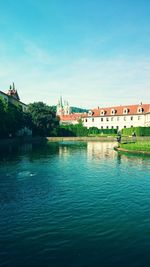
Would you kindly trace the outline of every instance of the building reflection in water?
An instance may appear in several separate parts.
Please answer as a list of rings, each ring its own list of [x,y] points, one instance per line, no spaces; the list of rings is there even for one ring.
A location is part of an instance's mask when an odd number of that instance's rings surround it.
[[[84,150],[86,154],[87,144],[87,142],[69,141],[67,142],[63,142],[59,144],[59,156],[65,158],[67,158],[72,155],[77,153],[79,154],[83,152]]]
[[[62,157],[67,158],[70,154],[69,148],[66,146],[59,146],[59,156]]]
[[[87,151],[88,159],[91,160],[111,159],[115,160],[118,164],[121,164],[121,162],[129,162],[135,165],[136,164],[143,165],[149,165],[150,163],[150,158],[143,155],[133,155],[129,153],[123,154],[125,153],[118,153],[118,152],[114,150],[114,146],[118,145],[114,142],[88,142],[87,145]]]
[[[115,143],[113,142],[88,142],[87,145],[87,154],[89,159],[96,159],[109,158],[113,159],[116,158],[117,151],[116,153],[114,150]]]

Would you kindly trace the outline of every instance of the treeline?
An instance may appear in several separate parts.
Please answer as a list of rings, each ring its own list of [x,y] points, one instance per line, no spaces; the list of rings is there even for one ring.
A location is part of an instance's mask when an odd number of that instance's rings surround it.
[[[53,107],[47,105],[42,102],[36,102],[28,105],[28,112],[31,116],[32,120],[32,128],[33,136],[57,136],[59,127],[59,118],[57,117]]]
[[[8,103],[4,101],[4,100],[0,98],[0,136],[1,138],[5,137],[6,138],[11,136],[12,137],[16,135],[17,131],[25,127],[32,128],[32,121],[31,116],[29,113],[25,113],[22,111],[22,107],[19,105],[14,105],[8,102]]]
[[[72,114],[73,113],[84,113],[84,112],[88,113],[88,111],[90,110],[76,107],[71,107]]]
[[[85,109],[77,107],[71,107],[71,112],[74,113],[82,113],[86,112],[86,113],[90,110],[86,109]],[[52,109],[55,113],[57,108],[56,106],[51,106]]]
[[[54,106],[50,107],[42,102],[38,102],[32,103],[28,105],[28,112],[24,113],[21,106],[5,102],[3,99],[0,99],[0,138],[13,137],[17,135],[19,131],[22,131],[25,127],[31,130],[33,136],[45,136],[43,137],[50,136],[81,136],[102,135],[115,134],[118,132],[114,129],[105,129],[101,130],[95,127],[87,128],[83,126],[82,120],[80,120],[78,124],[72,125],[59,125],[59,117],[57,117],[55,111]],[[27,135],[25,131],[23,131],[23,135]]]
[[[8,103],[4,101],[4,100],[0,98],[0,138],[14,137],[18,134],[19,130],[26,128],[32,130],[32,135],[35,136],[57,136],[58,129],[59,125],[59,120],[56,116],[56,114],[53,109],[42,102],[40,102],[29,104],[28,108],[28,112],[23,113],[21,105],[17,105],[11,104],[9,101]]]

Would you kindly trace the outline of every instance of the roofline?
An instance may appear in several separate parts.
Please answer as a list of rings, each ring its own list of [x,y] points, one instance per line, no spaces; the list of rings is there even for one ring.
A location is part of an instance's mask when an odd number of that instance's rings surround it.
[[[90,109],[91,110],[96,110],[107,109],[119,108],[123,107],[121,108],[133,107],[137,107],[141,106],[141,107],[146,105],[150,105],[150,103],[144,103],[142,104],[133,104],[129,105],[131,104],[127,105],[123,105],[113,106],[102,107],[98,107]]]
[[[5,93],[0,90],[0,94],[1,93],[7,96],[8,98],[9,96],[9,95]]]
[[[26,106],[28,106],[28,105],[17,99],[12,96],[7,94],[0,90],[0,94],[1,93],[9,98],[13,98],[14,99],[18,102]]]

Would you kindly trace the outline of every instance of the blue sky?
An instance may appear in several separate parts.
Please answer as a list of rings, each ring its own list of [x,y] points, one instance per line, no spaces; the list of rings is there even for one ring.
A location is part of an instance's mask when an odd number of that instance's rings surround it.
[[[150,1],[148,0],[36,0],[0,0],[0,90],[5,91],[14,80],[22,101],[27,103],[35,101],[43,101],[51,105],[56,104],[60,94],[65,99],[69,101],[70,105],[91,108],[98,106],[105,106],[125,104],[135,104],[141,102],[148,103],[150,99]]]

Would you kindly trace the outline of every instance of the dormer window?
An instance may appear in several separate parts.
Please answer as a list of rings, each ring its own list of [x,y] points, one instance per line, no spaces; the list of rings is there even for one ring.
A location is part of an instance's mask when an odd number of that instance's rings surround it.
[[[129,110],[128,108],[124,108],[123,110],[123,114],[128,114]]]
[[[137,113],[141,113],[145,110],[141,107],[139,107],[137,111]]]
[[[93,115],[93,111],[91,110],[89,110],[88,115],[91,116]]]
[[[100,115],[103,116],[105,115],[105,110],[101,110]]]
[[[115,109],[111,109],[111,115],[115,115],[116,111]]]

